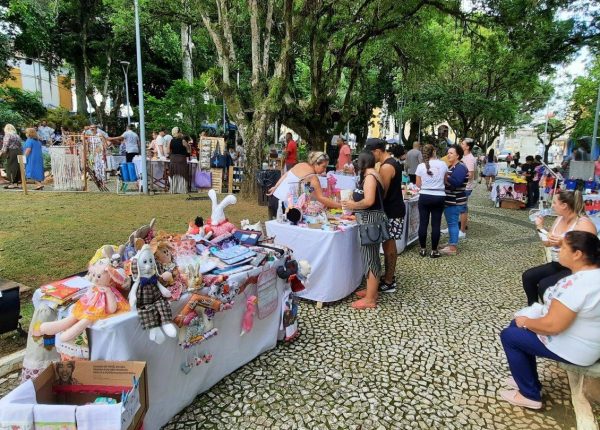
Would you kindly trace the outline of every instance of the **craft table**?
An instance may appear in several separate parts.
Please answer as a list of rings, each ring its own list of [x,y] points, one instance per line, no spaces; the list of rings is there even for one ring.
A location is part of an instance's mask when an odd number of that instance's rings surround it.
[[[149,408],[144,421],[144,430],[158,430],[185,407],[192,402],[197,395],[208,390],[222,379],[264,352],[275,347],[279,336],[282,307],[285,292],[290,291],[287,283],[276,276],[277,302],[276,310],[262,320],[255,316],[253,330],[241,337],[241,324],[246,308],[246,298],[256,293],[256,287],[248,286],[245,293],[236,296],[232,309],[216,313],[213,326],[218,329],[218,335],[206,340],[198,346],[184,350],[177,343],[177,339],[167,338],[163,344],[159,345],[149,340],[147,331],[143,330],[136,312],[131,312],[96,322],[89,330],[91,354],[90,360],[133,361],[143,361],[147,363],[149,402]],[[211,361],[192,368],[187,375],[181,369],[181,365],[187,360],[202,354],[209,354],[213,356]],[[233,275],[228,279],[241,281],[249,275],[256,275],[269,267],[264,266],[248,272]],[[186,303],[185,297],[179,301],[171,303],[174,317]],[[34,296],[34,305],[39,299],[39,289]],[[273,263],[273,267],[280,265],[283,260],[278,260]],[[58,334],[56,339],[57,345],[61,342]]]
[[[170,187],[169,173],[169,167],[170,159],[147,159],[148,172],[150,187],[153,190],[157,188],[161,190],[168,191]],[[193,178],[198,167],[199,163],[197,162],[188,161],[189,173],[189,187],[188,191],[196,191],[197,189],[194,184]],[[140,155],[133,158],[135,165],[138,178],[141,174],[141,168],[142,164]]]
[[[358,236],[357,225],[349,227],[344,231],[326,231],[300,227],[274,221],[269,221],[265,223],[268,236],[275,236],[275,243],[289,247],[293,252],[296,260],[306,260],[310,263],[312,270],[304,291],[297,293],[298,297],[316,301],[320,307],[323,302],[332,302],[340,300],[351,294],[361,283],[363,273]]]
[[[121,164],[126,162],[126,158],[125,156],[115,155],[107,155],[106,159],[107,167],[106,166],[107,171],[117,171]]]

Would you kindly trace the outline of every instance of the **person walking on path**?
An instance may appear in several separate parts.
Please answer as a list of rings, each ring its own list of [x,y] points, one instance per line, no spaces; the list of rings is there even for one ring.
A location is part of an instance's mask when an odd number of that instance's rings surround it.
[[[110,142],[122,142],[125,144],[126,158],[126,162],[132,162],[134,157],[139,154],[139,147],[140,143],[138,135],[133,131],[133,125],[128,125],[126,131],[120,136],[106,139]]]
[[[458,145],[453,145],[448,149],[447,158],[450,165],[445,178],[445,191],[446,195],[444,212],[448,226],[450,236],[448,245],[439,250],[442,255],[456,255],[459,235],[459,229],[458,225],[460,215],[463,211],[462,206],[466,205],[466,196],[465,191],[468,180],[468,169],[461,161],[464,153],[462,147]]]
[[[462,159],[463,164],[468,168],[468,182],[465,190],[466,202],[464,206],[462,206],[462,211],[460,215],[460,224],[459,239],[466,239],[466,231],[468,227],[468,200],[476,184],[474,179],[477,162],[476,158],[473,156],[472,152],[475,142],[472,138],[466,138],[461,141],[461,146],[464,152],[464,155]]]
[[[3,144],[0,153],[0,158],[7,157],[6,171],[9,184],[4,187],[10,189],[18,188],[18,184],[21,179],[20,170],[18,162],[18,155],[22,155],[22,142],[16,131],[15,127],[11,124],[6,124],[4,128],[4,133]]]
[[[384,276],[380,279],[379,292],[395,292],[397,287],[395,275],[397,258],[397,252],[396,241],[402,238],[406,210],[402,192],[402,167],[398,160],[393,157],[386,149],[387,143],[381,139],[368,139],[365,145],[364,150],[372,152],[376,163],[380,163],[379,174],[381,177],[384,189],[383,197],[384,195],[383,203],[384,211],[388,219],[388,230],[391,238],[382,244],[384,253],[385,269]],[[361,293],[356,295],[361,298]]]
[[[286,172],[290,170],[298,163],[297,150],[297,143],[293,139],[292,135],[289,131],[286,135],[285,159]]]
[[[413,148],[407,154],[405,163],[407,167],[407,172],[409,176],[411,183],[416,183],[416,170],[419,164],[423,162],[423,157],[421,151],[421,143],[417,141],[413,143]]]
[[[490,149],[486,158],[483,173],[485,177],[488,192],[492,190],[492,186],[498,173],[498,164],[497,159],[495,155],[494,148]]]
[[[437,258],[441,256],[438,247],[440,239],[440,230],[442,214],[444,210],[446,196],[444,179],[448,170],[446,163],[437,159],[435,149],[433,145],[428,144],[423,147],[422,153],[424,162],[417,167],[416,174],[416,185],[420,188],[418,205],[420,222],[418,233],[420,248],[420,254],[423,258],[427,255],[426,246],[428,225],[431,219],[431,249],[430,258]]]
[[[41,183],[44,179],[43,157],[42,152],[42,145],[38,138],[35,128],[27,128],[25,133],[27,138],[24,144],[24,154],[26,157],[26,163],[25,168],[26,178],[34,180],[36,184],[35,190],[42,190],[45,186]]]

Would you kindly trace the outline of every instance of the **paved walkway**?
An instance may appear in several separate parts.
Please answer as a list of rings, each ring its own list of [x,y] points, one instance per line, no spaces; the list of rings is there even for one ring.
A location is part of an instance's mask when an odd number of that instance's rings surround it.
[[[481,185],[474,195],[468,239],[460,247],[460,255],[435,260],[420,257],[414,246],[398,258],[399,291],[383,296],[378,310],[358,312],[349,308],[350,298],[319,310],[311,303],[302,303],[300,319],[302,335],[295,343],[279,347],[261,356],[217,384],[211,391],[200,396],[168,424],[165,429],[429,429],[571,429],[575,423],[566,376],[554,363],[543,361],[540,365],[540,374],[544,388],[544,409],[540,412],[525,411],[497,400],[499,382],[509,374],[498,336],[499,331],[510,321],[512,313],[526,303],[520,284],[521,271],[543,262],[543,253],[526,213],[493,208]],[[16,379],[0,379],[0,397],[13,387]]]
[[[566,375],[553,363],[541,362],[540,373],[544,388],[544,410],[540,412],[525,411],[497,400],[499,382],[509,374],[497,333],[510,321],[513,312],[526,304],[520,281],[521,271],[543,262],[543,253],[526,213],[494,208],[480,185],[474,196],[468,239],[461,244],[459,256],[436,259],[421,258],[415,246],[398,258],[399,291],[383,296],[378,310],[358,312],[348,308],[351,298],[318,310],[311,303],[303,303],[301,310],[301,337],[292,345],[284,345],[258,358],[225,379],[174,418],[165,429],[223,428],[366,429],[552,429],[571,428],[575,424]]]

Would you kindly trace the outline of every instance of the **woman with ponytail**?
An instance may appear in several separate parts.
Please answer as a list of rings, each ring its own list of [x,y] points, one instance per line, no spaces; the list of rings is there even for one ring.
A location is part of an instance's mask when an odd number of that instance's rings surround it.
[[[447,170],[447,165],[442,161],[437,159],[435,149],[430,143],[421,148],[424,162],[419,164],[416,170],[416,184],[420,189],[418,205],[419,211],[420,222],[418,234],[420,246],[420,254],[423,258],[427,255],[426,244],[428,226],[431,220],[432,231],[431,234],[431,246],[430,258],[436,258],[441,256],[438,248],[440,237],[440,230],[442,214],[444,210],[445,200],[445,187],[444,180]]]
[[[583,231],[569,231],[564,236],[559,253],[559,263],[573,274],[560,280],[546,291],[543,305],[536,304],[518,311],[510,325],[501,332],[500,336],[512,377],[508,378],[504,383],[509,389],[500,391],[500,397],[511,404],[532,409],[542,409],[541,387],[536,366],[536,358],[541,357],[578,366],[589,366],[600,360],[600,241],[595,234]]]
[[[573,191],[563,190],[556,194],[553,201],[552,209],[558,216],[548,233],[544,229],[544,218],[539,216],[536,220],[536,226],[545,246],[550,248],[552,262],[526,270],[522,276],[523,287],[527,297],[528,305],[532,305],[544,296],[545,291],[559,280],[571,274],[570,270],[559,263],[559,253],[566,233],[573,231],[584,231],[597,235],[597,230],[593,222],[586,216],[583,198],[580,191]]]

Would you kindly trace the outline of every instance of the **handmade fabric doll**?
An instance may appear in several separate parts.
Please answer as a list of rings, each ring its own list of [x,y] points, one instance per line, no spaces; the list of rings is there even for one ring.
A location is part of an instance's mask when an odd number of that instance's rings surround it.
[[[122,285],[126,279],[121,272],[113,268],[107,260],[104,259],[89,267],[87,276],[92,285],[80,299],[75,303],[71,315],[64,319],[57,321],[42,323],[39,328],[40,334],[53,335],[62,332],[60,337],[61,341],[69,341],[80,334],[97,320],[104,319],[122,312],[130,311],[129,305],[123,296],[113,285]]]
[[[212,228],[208,225],[205,225],[203,218],[198,216],[194,221],[190,221],[188,225],[188,229],[186,233],[188,235],[195,235],[193,236],[199,235],[203,238],[208,240],[213,234]]]
[[[160,276],[161,283],[167,287],[171,293],[171,300],[175,301],[180,299],[182,293],[186,288],[185,280],[183,278],[176,264],[173,260],[173,252],[171,247],[167,241],[153,241],[150,245],[153,251],[157,266],[158,275]]]
[[[240,336],[242,336],[252,330],[254,321],[254,316],[256,312],[257,301],[258,303],[257,297],[253,295],[253,296],[248,297],[246,304],[246,310],[243,317],[242,322],[242,330]]]
[[[47,322],[56,321],[57,317],[57,311],[42,303],[34,310],[29,329],[26,349],[21,376],[21,383],[29,379],[34,379],[52,363],[60,361],[60,357],[54,347],[54,337],[49,337],[39,336],[39,327],[42,323]]]
[[[151,247],[146,243],[138,252],[134,258],[134,264],[137,268],[137,275],[134,279],[134,283],[129,294],[129,302],[132,308],[137,309],[141,324],[145,330],[149,330],[149,339],[159,344],[165,341],[165,335],[173,338],[177,336],[177,328],[172,322],[172,312],[167,298],[171,297],[171,292],[161,284],[157,275],[157,271],[156,262]]]
[[[227,206],[238,203],[235,195],[227,195],[219,204],[217,201],[217,196],[215,191],[212,189],[207,193],[212,202],[212,207],[211,218],[207,221],[213,232],[214,238],[224,234],[231,233],[236,229],[235,225],[228,221],[224,214],[224,210]]]
[[[155,218],[153,218],[148,225],[142,226],[136,230],[130,235],[128,243],[125,245],[124,256],[123,260],[129,260],[135,255],[139,248],[139,240],[141,240],[147,244],[154,238],[154,232]],[[138,241],[138,245],[136,245],[136,241]]]

